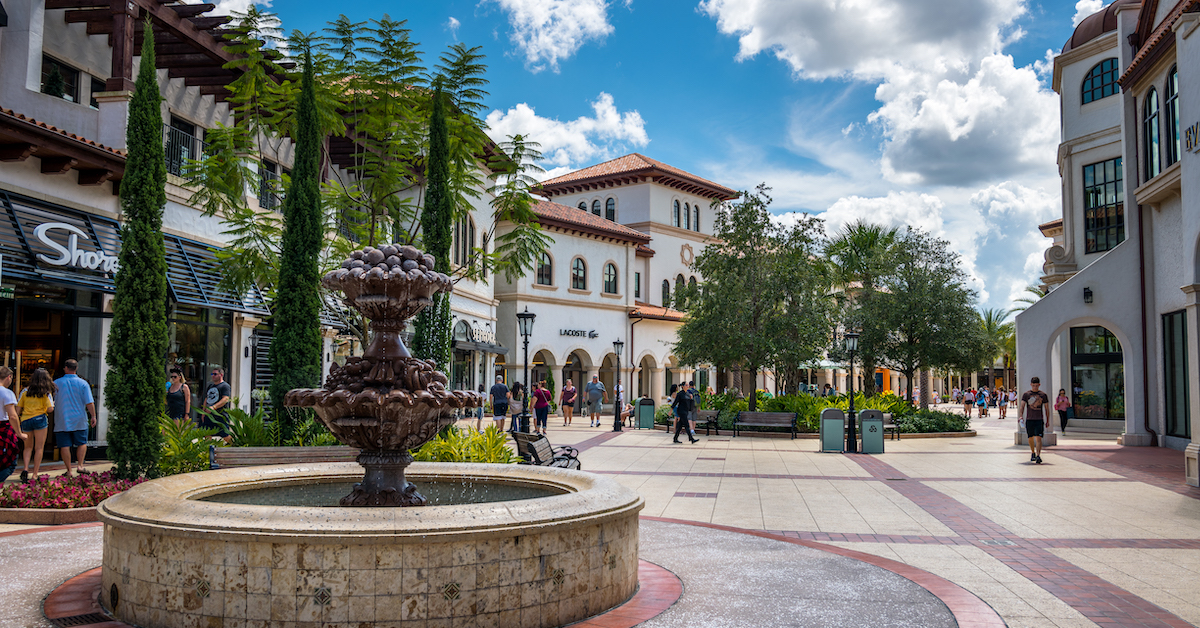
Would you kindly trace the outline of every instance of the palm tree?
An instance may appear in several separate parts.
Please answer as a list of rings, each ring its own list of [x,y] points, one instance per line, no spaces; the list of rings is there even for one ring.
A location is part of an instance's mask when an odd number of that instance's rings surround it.
[[[1005,321],[1012,311],[995,308],[982,310],[979,315],[979,321],[989,347],[988,360],[988,388],[994,387],[994,361],[1003,355],[1006,338],[1011,335],[1015,337],[1015,323]]]
[[[892,250],[899,236],[899,228],[867,223],[861,220],[843,227],[826,247],[826,256],[830,263],[831,276],[835,285],[851,301],[871,298],[877,290],[880,278],[888,272]],[[879,337],[878,330],[868,329],[871,321],[859,321],[862,332],[859,343],[859,356],[862,362],[864,378],[863,393],[869,397],[875,394],[874,376],[877,358],[872,346],[872,338]]]
[[[1036,284],[1032,284],[1025,287],[1022,298],[1015,299],[1015,303],[1019,303],[1023,305],[1015,305],[1009,312],[1019,312],[1025,310],[1047,295],[1048,291],[1043,286]]]

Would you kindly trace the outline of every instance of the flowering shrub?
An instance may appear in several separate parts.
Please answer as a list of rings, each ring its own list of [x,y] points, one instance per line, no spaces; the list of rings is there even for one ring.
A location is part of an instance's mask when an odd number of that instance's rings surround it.
[[[0,507],[33,508],[48,508],[59,509],[93,507],[108,497],[121,492],[145,480],[141,478],[134,480],[117,480],[112,470],[102,473],[85,473],[71,477],[61,476],[52,478],[43,476],[26,484],[11,484],[0,491]]]

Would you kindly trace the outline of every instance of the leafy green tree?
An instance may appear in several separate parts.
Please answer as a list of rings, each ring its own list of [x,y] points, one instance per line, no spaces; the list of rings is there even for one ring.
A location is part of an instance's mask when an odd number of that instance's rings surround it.
[[[978,320],[985,343],[984,350],[987,356],[988,380],[988,388],[993,387],[995,383],[994,364],[996,360],[1004,355],[1004,347],[1006,338],[1015,334],[1015,322],[1004,322],[1012,312],[996,308],[984,309],[979,313]]]
[[[319,191],[321,138],[318,122],[311,50],[306,52],[299,99],[297,105],[296,146],[290,189],[283,206],[283,223],[279,279],[274,302],[274,334],[270,354],[273,376],[270,386],[273,408],[284,408],[284,395],[291,389],[314,387],[320,383],[322,346],[319,317],[321,308],[319,256],[323,239],[321,200]],[[293,431],[288,413],[279,413],[283,420],[283,436],[288,439]]]
[[[832,306],[824,291],[827,281],[820,269],[821,222],[807,217],[788,227],[774,222],[768,209],[771,199],[764,184],[752,192],[744,193],[740,201],[718,212],[714,234],[719,243],[707,245],[692,265],[704,278],[692,294],[690,287],[677,292],[676,299],[689,301],[690,309],[680,329],[674,350],[682,363],[733,366],[756,373],[765,366],[812,362],[819,358],[830,329]],[[756,409],[756,394],[749,395],[750,410]]]
[[[118,476],[126,479],[157,474],[161,437],[158,427],[158,416],[164,411],[165,391],[162,382],[168,339],[166,319],[167,289],[166,280],[167,268],[162,230],[162,217],[166,199],[166,174],[160,105],[161,99],[155,67],[153,30],[148,22],[144,30],[143,53],[127,122],[127,161],[120,192],[121,207],[126,220],[121,230],[122,244],[116,276],[111,329],[108,337],[106,359],[110,368],[105,385],[105,400],[110,413],[108,436],[109,450]]]
[[[53,65],[48,77],[43,86],[43,93],[59,98],[63,96],[66,90],[64,79],[57,65]]]
[[[425,253],[434,257],[436,268],[449,269],[453,221],[453,201],[450,190],[450,164],[449,133],[446,125],[444,95],[440,83],[435,86],[432,111],[429,124],[429,150],[427,162],[428,189],[425,205],[421,214],[421,232]],[[433,305],[421,311],[416,320],[416,331],[413,350],[416,357],[433,360],[441,366],[450,363],[452,319],[448,294],[438,294],[433,297]]]
[[[1022,305],[1016,305],[1009,311],[1014,312],[1020,312],[1025,310],[1047,295],[1048,291],[1040,285],[1034,284],[1025,287],[1021,298],[1015,299],[1015,303],[1018,303]]]
[[[989,348],[978,323],[978,315],[973,306],[977,295],[965,286],[966,275],[962,272],[959,256],[950,250],[947,242],[911,228],[897,238],[894,249],[893,268],[880,282],[881,289],[876,297],[864,303],[860,309],[860,315],[878,320],[887,331],[880,345],[880,362],[903,373],[909,383],[908,397],[911,404],[916,373],[922,369],[954,368],[977,369],[986,361]]]
[[[844,227],[832,239],[825,251],[829,264],[834,288],[840,292],[849,326],[858,330],[860,334],[857,356],[861,362],[864,379],[863,392],[868,398],[875,394],[874,376],[881,347],[889,331],[875,318],[862,315],[864,305],[877,297],[881,280],[893,267],[893,249],[900,233],[897,228],[858,221]]]

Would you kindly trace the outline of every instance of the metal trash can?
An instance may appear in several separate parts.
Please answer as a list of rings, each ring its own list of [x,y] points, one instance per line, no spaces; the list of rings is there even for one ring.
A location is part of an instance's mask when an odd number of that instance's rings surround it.
[[[865,410],[859,413],[859,423],[858,427],[861,440],[860,452],[866,454],[884,454],[884,422],[883,413],[879,410]]]
[[[531,413],[527,411],[519,414],[514,418],[515,426],[515,430],[524,433],[530,433],[531,424]]]
[[[639,429],[654,429],[654,417],[656,408],[653,400],[649,398],[641,398],[635,407],[636,427]]]
[[[820,423],[820,434],[821,452],[843,452],[845,445],[844,433],[845,427],[845,413],[839,408],[827,408],[821,412]]]

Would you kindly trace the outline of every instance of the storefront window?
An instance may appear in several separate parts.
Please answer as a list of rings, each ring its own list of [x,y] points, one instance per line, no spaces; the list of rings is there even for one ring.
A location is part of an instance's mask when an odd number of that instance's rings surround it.
[[[1104,327],[1086,327],[1071,329],[1072,363],[1072,396],[1076,417],[1082,419],[1125,419],[1125,409],[1123,357],[1119,341]]]
[[[1188,394],[1187,343],[1187,332],[1186,311],[1177,311],[1163,316],[1164,391],[1166,430],[1167,435],[1190,439],[1190,414]]]
[[[192,391],[192,406],[195,411],[202,406],[204,395],[211,384],[210,372],[213,367],[224,367],[226,382],[230,377],[231,329],[230,312],[182,305],[177,305],[172,309],[168,327],[169,340],[168,347],[167,366],[178,365],[183,371],[185,381]]]

